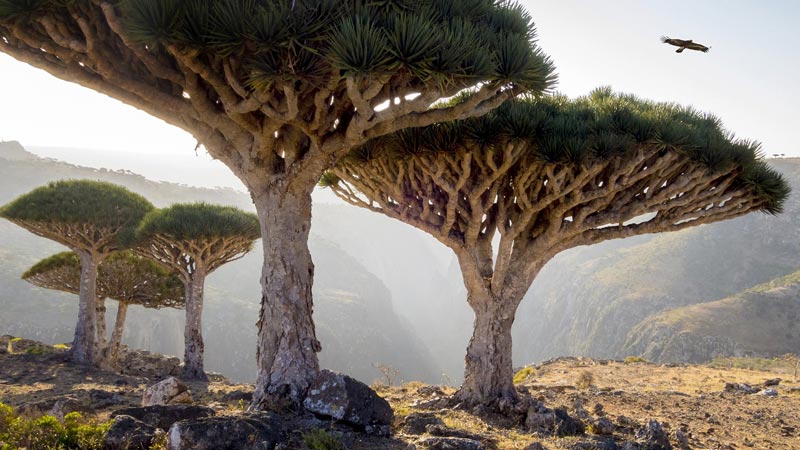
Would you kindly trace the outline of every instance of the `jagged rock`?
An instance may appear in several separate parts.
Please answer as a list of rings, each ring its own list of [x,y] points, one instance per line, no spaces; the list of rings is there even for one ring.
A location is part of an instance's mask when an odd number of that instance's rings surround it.
[[[428,397],[433,396],[440,397],[445,395],[444,391],[440,387],[431,385],[427,385],[420,388],[417,392],[419,395]]]
[[[542,444],[538,442],[535,442],[528,445],[523,449],[525,450],[547,450]]]
[[[213,409],[205,406],[187,405],[154,405],[154,406],[126,408],[115,411],[111,414],[111,418],[122,415],[132,417],[151,426],[167,430],[176,422],[184,420],[194,420],[204,418],[212,417],[216,414]]]
[[[424,433],[426,431],[426,427],[430,425],[439,426],[445,426],[444,422],[433,413],[425,412],[416,412],[410,414],[403,419],[402,426],[405,432],[410,434],[417,435]]]
[[[482,442],[488,440],[485,436],[465,431],[452,428],[442,425],[426,425],[425,431],[432,436],[460,438]]]
[[[677,444],[678,448],[681,450],[690,450],[689,442],[689,438],[686,432],[680,429],[676,429],[674,433],[674,440]]]
[[[431,437],[419,441],[418,443],[424,448],[431,450],[486,450],[487,448],[482,442],[465,438],[449,437]]]
[[[226,393],[222,398],[222,402],[232,403],[243,402],[248,404],[252,401],[253,393],[252,391],[236,390]]]
[[[147,388],[143,396],[142,406],[163,405],[181,403],[191,403],[192,399],[188,387],[175,377],[170,377]]]
[[[589,440],[584,440],[573,443],[567,447],[570,450],[619,450],[619,447],[616,443],[613,438],[607,437],[605,438],[596,438]]]
[[[780,378],[772,378],[774,379],[769,379],[764,382],[763,385],[766,387],[774,386],[778,386],[781,383],[782,379]]]
[[[749,394],[753,394],[758,392],[758,390],[745,383],[725,383],[725,392],[739,392]]]
[[[759,392],[758,394],[764,396],[770,397],[774,397],[778,396],[778,394],[777,390],[773,388],[768,388],[770,389],[765,389]]]
[[[66,415],[73,412],[77,412],[83,414],[93,414],[95,413],[94,409],[85,403],[73,397],[65,396],[67,397],[62,397],[56,400],[48,414],[62,420],[63,420]]]
[[[111,406],[115,406],[127,403],[124,397],[117,393],[98,389],[92,389],[88,391],[88,398],[91,406],[96,409],[103,409]]]
[[[586,431],[583,423],[570,416],[565,409],[550,409],[539,403],[535,403],[529,407],[525,423],[530,432],[552,433],[562,437],[582,434]]]
[[[110,450],[146,450],[150,448],[158,433],[157,429],[132,417],[122,415],[115,417],[112,425],[106,435],[104,441],[106,448]]]
[[[215,417],[202,419],[177,422],[170,428],[168,433],[170,450],[272,450],[278,444],[286,441],[286,425],[278,415],[271,413],[253,413],[242,416]]]
[[[590,429],[591,432],[598,435],[612,435],[616,428],[613,422],[609,419],[605,417],[601,417],[596,419],[591,422]]]
[[[636,431],[635,438],[643,450],[672,450],[672,447],[669,441],[669,437],[659,422],[654,420],[649,420],[648,423]]]
[[[388,435],[393,418],[393,412],[388,402],[379,396],[366,385],[348,376],[328,370],[322,370],[310,387],[303,404],[307,410],[319,415],[333,418],[364,429],[368,434]]]
[[[180,360],[175,357],[152,353],[142,350],[130,350],[123,348],[119,358],[116,362],[117,368],[120,374],[139,376],[150,378],[163,378],[180,374]]]
[[[639,423],[632,419],[626,416],[622,415],[621,415],[617,417],[617,424],[622,427],[627,428],[637,428],[639,427]]]

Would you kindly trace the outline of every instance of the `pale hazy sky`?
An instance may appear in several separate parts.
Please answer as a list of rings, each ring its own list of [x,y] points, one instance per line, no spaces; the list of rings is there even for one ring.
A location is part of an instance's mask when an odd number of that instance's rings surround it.
[[[567,0],[538,1],[523,0],[537,23],[541,46],[554,60],[560,77],[559,90],[571,96],[579,96],[602,84],[651,99],[676,101],[715,113],[738,135],[762,141],[766,154],[781,153],[800,157],[800,148],[795,134],[800,127],[800,30],[800,0],[701,1]],[[28,147],[74,147],[107,150],[95,153],[95,165],[120,166],[123,160],[139,159],[161,168],[155,178],[206,185],[237,185],[234,179],[205,155],[194,156],[195,141],[187,134],[141,112],[89,90],[58,80],[0,53],[0,140],[18,140]],[[713,47],[708,54],[694,52],[674,53],[674,48],[658,42],[661,35],[697,41]],[[202,181],[184,175],[195,165],[203,175]],[[53,151],[49,154],[70,161],[69,151]],[[167,165],[178,169],[171,178]]]

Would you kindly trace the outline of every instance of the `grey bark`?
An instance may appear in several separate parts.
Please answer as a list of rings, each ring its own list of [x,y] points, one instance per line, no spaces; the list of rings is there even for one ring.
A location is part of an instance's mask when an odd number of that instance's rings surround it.
[[[203,357],[204,353],[204,344],[202,334],[202,315],[204,295],[204,285],[206,276],[205,269],[197,268],[195,272],[191,274],[191,279],[186,284],[186,318],[184,334],[185,343],[183,379],[209,381],[204,369]]]
[[[106,317],[105,319],[106,311],[105,298],[97,298],[95,312],[96,324],[97,344],[100,349],[106,348],[107,343],[107,336]]]
[[[110,358],[112,362],[118,359],[121,347],[128,306],[128,304],[124,302],[118,302],[118,307],[110,345]]]
[[[96,291],[98,258],[89,252],[81,250],[76,251],[81,260],[81,273],[78,320],[71,350],[71,359],[78,364],[94,364],[96,359],[95,347],[96,337],[95,327],[96,319]]]
[[[516,402],[519,398],[513,383],[512,343],[511,330],[518,301],[513,299],[495,297],[484,288],[468,288],[469,303],[475,314],[472,337],[469,343],[465,359],[464,383],[456,395],[458,401],[473,405],[495,405],[503,401]]]
[[[278,408],[292,407],[300,404],[307,389],[319,371],[318,353],[322,349],[316,337],[313,317],[312,287],[314,267],[308,247],[308,239],[311,222],[311,186],[299,192],[272,190],[253,195],[261,225],[264,260],[262,276],[262,300],[258,328],[258,346],[257,350],[258,378],[251,409]]]

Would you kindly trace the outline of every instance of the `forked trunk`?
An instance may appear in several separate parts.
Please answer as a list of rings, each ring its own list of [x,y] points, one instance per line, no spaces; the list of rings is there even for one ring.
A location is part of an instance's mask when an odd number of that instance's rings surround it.
[[[118,360],[121,347],[128,306],[128,304],[124,302],[118,302],[118,307],[113,331],[110,346],[110,358],[113,363]]]
[[[96,289],[98,260],[90,252],[82,251],[77,251],[81,260],[81,275],[80,286],[78,319],[71,351],[71,359],[78,364],[94,364],[96,359],[95,349],[96,335],[95,327],[96,319]]]
[[[465,372],[463,385],[456,394],[456,399],[467,405],[478,405],[497,406],[506,403],[517,403],[519,397],[513,383],[512,344],[511,330],[518,301],[514,299],[503,299],[493,296],[484,289],[472,289],[468,289],[471,305],[475,315],[473,333],[467,351],[465,362]]]
[[[322,349],[316,337],[313,319],[312,287],[314,268],[308,246],[308,239],[311,222],[311,186],[306,192],[281,192],[269,191],[253,196],[260,220],[264,253],[264,264],[262,274],[262,300],[258,328],[258,378],[251,409],[280,408],[294,407],[300,404],[307,389],[319,370],[317,353]]]
[[[107,336],[106,317],[105,319],[106,311],[105,298],[97,298],[95,312],[97,344],[99,349],[103,349],[108,345]]]
[[[186,300],[185,304],[186,312],[186,319],[184,335],[185,342],[184,365],[182,377],[188,380],[195,380],[208,381],[208,377],[204,371],[203,357],[204,351],[204,344],[202,334],[202,313],[203,307],[204,285],[206,274],[202,269],[198,269],[195,273],[192,274],[192,278],[186,285]]]

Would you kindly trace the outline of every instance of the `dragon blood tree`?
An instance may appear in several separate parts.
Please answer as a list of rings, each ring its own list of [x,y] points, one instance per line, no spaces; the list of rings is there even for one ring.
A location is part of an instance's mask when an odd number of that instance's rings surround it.
[[[185,345],[183,378],[196,380],[207,380],[203,364],[204,343],[202,336],[202,315],[205,278],[222,265],[240,258],[252,249],[254,243],[260,236],[260,228],[257,216],[232,207],[196,203],[192,204],[177,204],[167,208],[153,211],[145,217],[136,232],[137,246],[134,251],[155,261],[171,271],[175,271],[183,282],[185,293],[186,320],[184,333]]]
[[[52,240],[71,248],[81,260],[81,270],[79,290],[79,315],[71,351],[73,361],[84,364],[95,364],[100,362],[95,328],[96,318],[97,281],[98,265],[115,251],[125,247],[138,223],[153,207],[146,199],[114,184],[84,180],[70,180],[50,183],[23,195],[0,209],[0,216],[38,235]]]
[[[541,268],[556,254],[568,248],[646,233],[672,231],[735,217],[755,211],[778,213],[789,191],[785,180],[760,160],[757,144],[733,139],[716,118],[674,105],[649,102],[599,89],[587,97],[571,101],[561,97],[511,101],[486,116],[400,131],[371,141],[351,153],[321,179],[321,184],[330,187],[343,201],[395,218],[429,233],[456,253],[475,318],[473,334],[467,350],[464,382],[455,399],[468,404],[512,405],[519,397],[513,385],[511,329],[517,307]]]
[[[299,403],[319,369],[317,353],[321,350],[312,318],[313,265],[307,244],[311,213],[311,193],[324,171],[366,140],[402,129],[485,114],[516,93],[523,91],[539,93],[549,88],[554,80],[552,64],[534,44],[534,27],[525,9],[508,0],[78,0],[0,0],[0,51],[58,77],[91,88],[144,111],[192,134],[212,156],[226,164],[247,186],[259,215],[265,256],[258,347],[258,377],[252,408]],[[459,103],[432,110],[431,105],[470,87],[478,87]]]
[[[118,301],[117,313],[110,343],[107,347],[107,360],[112,364],[117,361],[120,352],[126,316],[129,305],[139,305],[147,308],[158,309],[166,307],[183,308],[184,296],[183,283],[174,272],[169,272],[151,260],[134,254],[129,251],[119,251],[112,254],[99,265],[97,283],[97,305],[104,304],[106,298]],[[40,287],[62,291],[75,294],[79,293],[81,266],[79,257],[73,252],[63,252],[40,261],[23,274],[22,278],[30,283]],[[105,320],[99,315],[105,313],[105,308],[98,307],[96,321],[98,340],[105,338]]]

